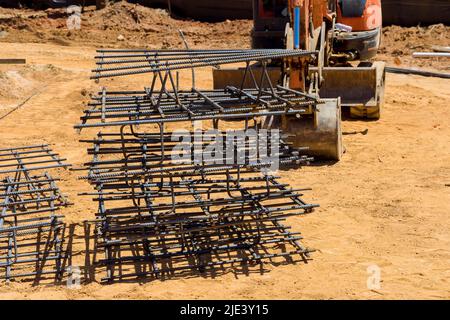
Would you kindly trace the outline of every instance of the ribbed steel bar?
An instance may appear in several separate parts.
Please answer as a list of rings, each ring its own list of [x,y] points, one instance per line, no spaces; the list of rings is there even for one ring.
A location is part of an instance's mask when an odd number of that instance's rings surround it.
[[[245,63],[256,62],[267,62],[273,60],[291,59],[300,58],[312,59],[317,55],[317,51],[291,50],[270,49],[266,50],[250,50],[238,51],[232,50],[228,51],[194,51],[190,50],[173,52],[169,51],[142,51],[138,56],[134,55],[124,55],[124,51],[117,51],[115,56],[113,50],[107,55],[100,55],[96,57],[99,68],[91,70],[95,74],[90,78],[95,79],[147,73],[158,73],[171,71],[229,64],[245,62]],[[108,65],[107,69],[103,65]],[[113,67],[108,66],[113,65]]]
[[[179,92],[176,99],[164,93],[159,96],[137,95],[133,92],[125,92],[115,95],[109,95],[106,91],[106,97],[94,97],[89,108],[84,111],[84,116],[80,117],[82,123],[74,127],[77,129],[92,127],[102,127],[147,124],[159,124],[173,122],[181,122],[203,120],[250,119],[257,117],[276,115],[297,115],[312,114],[320,100],[308,96],[301,92],[277,86],[273,91],[268,90],[252,89],[241,90],[234,87],[229,87],[225,90],[201,91],[196,90],[185,92]]]
[[[138,49],[98,49],[97,51],[98,55],[95,56],[95,59],[110,59],[136,57],[148,57],[149,55],[153,56],[157,54],[161,56],[174,57],[183,56],[202,55],[206,54],[213,55],[221,55],[229,53],[240,53],[263,52],[270,52],[266,49],[224,49],[220,50],[206,49],[180,49],[160,50]],[[286,50],[282,49],[274,49],[270,51],[277,52],[282,52]]]
[[[34,145],[32,146],[28,146],[3,149],[0,150],[0,176],[13,173],[17,173],[17,174],[40,170],[40,171],[53,168],[68,168],[70,165],[63,162],[67,159],[60,158],[58,154],[53,152],[48,145]]]
[[[241,136],[239,131],[203,131],[185,132],[188,142],[177,141],[169,134],[148,134],[141,136],[137,136],[130,133],[114,134],[99,134],[97,140],[87,140],[94,143],[94,147],[87,152],[94,155],[94,159],[85,165],[90,175],[81,178],[92,180],[102,180],[114,177],[141,175],[154,178],[171,175],[173,177],[186,175],[190,172],[214,172],[227,169],[249,167],[269,167],[273,165],[276,157],[280,163],[286,165],[290,163],[299,165],[307,163],[313,159],[301,154],[305,149],[299,148],[295,149],[284,143],[278,132],[264,131],[264,137],[259,130],[253,130],[254,135]],[[264,156],[258,141],[262,136],[267,142]],[[272,139],[281,143],[272,151]],[[185,154],[182,159],[177,160],[181,148]],[[207,150],[213,148],[217,154],[213,154]]]
[[[193,50],[182,52],[169,52],[171,51],[160,52],[156,51],[130,54],[123,54],[99,55],[95,57],[97,60],[96,64],[100,66],[111,64],[143,63],[148,63],[144,66],[147,67],[149,62],[156,66],[161,65],[165,66],[168,61],[176,65],[181,63],[183,64],[188,62],[193,63],[202,61],[205,62],[209,59],[237,58],[240,57],[258,57],[262,55],[286,53],[286,50],[280,49],[268,50],[262,49],[260,50],[247,50],[243,51],[235,50],[211,51],[212,52],[204,51],[197,51]]]

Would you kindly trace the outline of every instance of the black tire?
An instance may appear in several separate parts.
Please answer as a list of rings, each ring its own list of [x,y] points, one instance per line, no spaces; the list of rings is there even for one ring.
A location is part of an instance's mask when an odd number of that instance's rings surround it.
[[[103,9],[107,7],[109,3],[109,0],[96,0],[96,6],[97,10]]]

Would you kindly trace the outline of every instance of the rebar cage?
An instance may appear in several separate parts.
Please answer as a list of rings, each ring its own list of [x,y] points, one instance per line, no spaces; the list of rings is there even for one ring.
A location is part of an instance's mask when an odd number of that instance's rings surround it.
[[[161,51],[131,50],[100,50],[97,59],[98,68],[93,70],[95,79],[144,73],[153,73],[150,86],[142,91],[110,91],[104,88],[94,97],[76,129],[95,127],[117,127],[116,132],[99,133],[96,139],[80,141],[93,145],[87,150],[94,158],[84,166],[88,174],[79,178],[89,180],[96,192],[82,194],[99,203],[96,217],[97,249],[103,251],[105,257],[95,262],[106,270],[105,282],[140,277],[157,278],[187,274],[224,272],[230,267],[249,270],[250,266],[268,261],[274,264],[308,260],[311,250],[302,245],[300,233],[292,231],[283,222],[289,217],[303,215],[311,212],[319,205],[309,204],[302,199],[305,189],[293,189],[279,181],[279,177],[270,170],[275,163],[282,166],[308,164],[312,159],[304,154],[305,148],[294,148],[287,143],[283,132],[267,130],[260,119],[280,115],[294,115],[311,114],[321,101],[315,96],[273,84],[266,70],[257,80],[252,70],[252,61],[266,68],[270,61],[278,59],[283,63],[290,59],[314,59],[315,53],[296,50],[183,50]],[[237,63],[246,62],[246,70],[241,87],[229,86],[224,90],[203,90],[196,88],[194,78],[192,89],[187,91],[179,90],[177,78],[171,72],[183,69],[194,69],[201,67]],[[186,130],[191,140],[184,143],[173,139],[175,132],[167,130],[165,126],[169,122],[192,123],[199,120],[212,121],[214,130]],[[242,120],[242,131],[247,134],[252,130],[254,135],[228,140],[229,131],[219,130],[219,121]],[[271,138],[277,134],[278,151],[265,158],[257,149],[263,130],[269,150],[273,143]],[[233,152],[214,152],[213,159],[197,156],[206,154],[211,145],[211,139],[219,147]],[[173,155],[182,148],[184,157],[182,162],[173,162]],[[247,76],[254,82],[253,88],[243,88]],[[236,153],[242,153],[241,161],[236,161]],[[156,131],[147,125],[157,125]]]
[[[275,176],[261,173],[261,169],[269,167],[273,162],[257,157],[250,162],[247,152],[255,141],[247,140],[240,145],[246,156],[242,165],[235,162],[228,163],[226,155],[222,154],[223,164],[210,163],[202,158],[196,162],[195,156],[190,157],[182,163],[173,163],[171,154],[178,143],[172,141],[170,134],[121,132],[117,133],[99,133],[97,139],[81,141],[94,144],[87,152],[93,156],[93,160],[85,164],[89,174],[81,179],[87,179],[95,186],[96,192],[83,194],[94,198],[99,204],[97,231],[99,238],[98,248],[104,251],[105,257],[98,262],[106,267],[108,272],[105,281],[145,276],[160,277],[195,271],[222,269],[231,264],[257,263],[263,260],[292,259],[292,255],[297,254],[302,260],[307,259],[310,251],[301,245],[299,234],[290,232],[282,223],[287,217],[307,213],[317,206],[305,203],[301,198],[303,190],[291,190],[288,185],[278,183]],[[295,150],[283,144],[278,155],[283,165],[307,163],[311,158],[301,155],[301,150]],[[198,148],[197,153],[204,154],[207,145],[202,138],[198,144],[190,143],[185,144],[193,151]],[[208,131],[198,131],[191,134],[204,138],[210,135]],[[226,132],[218,132],[222,138]]]
[[[64,216],[60,212],[62,208],[71,205],[55,183],[59,180],[55,179],[48,173],[33,173],[53,168],[65,168],[69,166],[55,153],[46,145],[37,145],[0,150],[0,181],[0,268],[3,272],[0,277],[9,282],[14,279],[32,279],[36,284],[46,279],[60,280],[64,269],[63,264],[64,255],[63,244],[65,232]]]
[[[293,63],[315,60],[318,52],[298,50],[276,50],[170,50],[163,51],[133,50],[100,50],[97,59],[98,68],[93,70],[92,79],[96,79],[148,73],[152,74],[150,85],[143,91],[107,91],[105,87],[93,100],[81,118],[82,122],[75,128],[118,126],[133,124],[159,124],[184,121],[232,119],[249,119],[254,117],[314,114],[316,105],[323,102],[317,96],[290,89],[272,81],[267,68],[272,61],[278,61],[288,70]],[[195,84],[195,69],[202,67],[219,67],[227,63],[246,63],[240,86],[228,86],[223,90],[199,90]],[[178,70],[192,69],[192,89],[188,91],[179,90]],[[253,85],[250,89],[243,87],[249,79]],[[253,69],[259,69],[260,76],[256,77]]]

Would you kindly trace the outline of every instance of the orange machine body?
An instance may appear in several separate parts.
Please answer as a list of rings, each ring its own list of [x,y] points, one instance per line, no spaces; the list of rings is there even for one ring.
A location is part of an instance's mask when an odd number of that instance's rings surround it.
[[[364,10],[363,15],[359,17],[347,17],[343,16],[342,10],[340,6],[337,6],[337,22],[347,25],[351,26],[354,31],[368,31],[373,30],[382,26],[382,9],[380,0],[367,0]]]

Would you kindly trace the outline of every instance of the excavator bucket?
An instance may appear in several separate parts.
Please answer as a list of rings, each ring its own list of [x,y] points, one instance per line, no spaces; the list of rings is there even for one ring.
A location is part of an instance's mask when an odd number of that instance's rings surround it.
[[[287,136],[285,141],[295,147],[308,147],[307,154],[316,158],[336,161],[340,160],[344,151],[342,140],[341,117],[341,106],[339,97],[334,99],[324,99],[322,104],[317,106],[317,111],[313,114],[300,117],[287,116],[271,118],[267,118],[263,123],[263,127],[268,128],[281,128]],[[214,89],[222,89],[228,86],[241,86],[245,71],[244,67],[236,69],[218,69],[213,71],[214,85]],[[279,67],[268,68],[268,73],[270,78],[273,83],[279,82],[281,77],[281,71]],[[254,82],[248,76],[243,86],[249,88],[254,87]],[[253,72],[256,79],[261,78],[261,69],[254,68]]]
[[[341,98],[341,103],[343,108],[349,108],[351,118],[361,118],[379,120],[384,100],[385,72],[385,64],[382,62],[376,62],[370,65],[364,63],[357,67],[327,67],[323,69],[323,76],[324,80],[320,88],[320,94],[321,98]],[[310,72],[315,72],[313,67]]]
[[[357,67],[325,67],[322,72],[324,80],[320,88],[320,97],[326,99],[332,99],[341,98],[341,105],[343,109],[349,109],[350,118],[357,118],[379,120],[384,101],[385,75],[385,62],[380,62],[368,63],[366,62]],[[246,68],[239,68],[237,69],[218,69],[213,71],[214,89],[222,89],[228,85],[240,86]],[[269,76],[273,83],[280,82],[281,74],[280,68],[274,67],[268,69]],[[251,77],[247,77],[244,87],[254,87]],[[256,79],[259,79],[261,72],[257,67],[253,71]],[[310,68],[310,73],[317,72],[317,68]]]
[[[293,117],[284,117],[281,122],[281,126],[282,130],[291,136],[285,140],[295,147],[308,147],[308,155],[321,159],[336,161],[340,161],[345,149],[343,145],[343,137],[341,123],[341,110],[340,99],[324,99],[322,104],[318,105],[317,110],[314,116],[316,119],[314,120],[308,117],[301,117],[300,119]]]
[[[340,99],[323,99],[321,104],[317,105],[316,112],[312,115],[306,115],[301,117],[281,116],[266,118],[263,122],[263,127],[268,129],[275,128],[280,128],[285,135],[283,138],[285,142],[296,148],[300,148],[304,147],[308,148],[305,152],[310,156],[318,159],[336,161],[340,161],[345,149],[343,145],[343,137],[341,123],[341,112]]]

